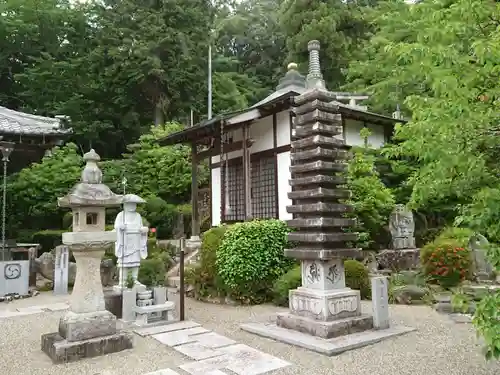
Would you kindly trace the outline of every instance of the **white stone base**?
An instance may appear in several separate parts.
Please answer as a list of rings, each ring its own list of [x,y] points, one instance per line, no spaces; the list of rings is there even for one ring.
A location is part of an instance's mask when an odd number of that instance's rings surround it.
[[[402,326],[393,326],[387,329],[381,330],[370,330],[338,337],[331,339],[325,339],[289,329],[279,327],[272,323],[248,323],[240,326],[242,330],[264,337],[300,347],[322,354],[329,356],[337,355],[347,351],[359,348],[379,342],[383,340],[410,332],[415,331],[414,328]]]
[[[361,316],[360,299],[360,291],[347,288],[328,290],[321,290],[302,287],[289,291],[289,306],[291,314],[309,318],[318,321],[330,321],[352,317]]]

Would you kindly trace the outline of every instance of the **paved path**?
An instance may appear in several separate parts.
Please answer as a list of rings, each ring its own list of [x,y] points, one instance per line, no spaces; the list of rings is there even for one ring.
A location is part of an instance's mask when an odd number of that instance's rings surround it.
[[[330,375],[334,374],[351,375],[500,375],[500,361],[486,362],[481,351],[481,341],[476,338],[474,327],[470,324],[457,324],[446,315],[441,315],[426,306],[390,306],[391,323],[415,327],[418,331],[373,345],[332,357],[325,356],[244,332],[240,328],[241,323],[270,322],[277,312],[287,310],[268,305],[241,307],[209,304],[186,299],[186,317],[200,324],[202,328],[213,332],[188,333],[187,338],[192,341],[181,343],[165,342],[164,332],[152,332],[134,335],[134,349],[62,365],[54,365],[40,349],[40,335],[57,330],[58,324],[68,300],[68,296],[54,296],[50,293],[42,293],[38,296],[0,304],[0,348],[8,348],[0,352],[0,374],[45,375],[165,375],[234,375],[246,365],[244,374],[252,374],[263,369],[262,359],[275,363],[286,362],[290,364],[275,369],[265,375]],[[194,346],[199,349],[207,333],[217,333],[215,343],[231,343],[220,347],[203,347],[203,352],[218,355],[202,359],[202,350],[188,351]],[[369,312],[371,308],[370,302],[362,302],[363,312]],[[250,359],[257,357],[261,361],[256,370]],[[237,356],[244,356],[248,362],[236,361]]]
[[[223,369],[227,369],[238,375],[258,375],[281,369],[290,365],[290,363],[245,345],[206,329],[191,320],[172,324],[138,330],[134,331],[142,336],[150,336],[157,341],[196,361],[178,366],[183,370],[192,375],[228,375]],[[179,375],[177,371],[167,368],[145,374],[146,375]]]

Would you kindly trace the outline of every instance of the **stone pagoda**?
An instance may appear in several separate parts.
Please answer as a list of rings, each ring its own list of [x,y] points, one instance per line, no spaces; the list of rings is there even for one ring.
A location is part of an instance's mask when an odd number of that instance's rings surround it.
[[[289,312],[277,314],[276,324],[244,324],[241,329],[330,355],[378,341],[383,338],[406,332],[411,329],[389,329],[386,278],[371,281],[375,286],[373,307],[377,309],[376,317],[361,312],[360,291],[346,287],[344,265],[344,259],[355,258],[360,249],[350,248],[349,243],[357,240],[357,234],[344,231],[354,225],[354,220],[344,216],[353,209],[343,202],[351,195],[345,187],[345,176],[348,153],[342,135],[342,119],[338,109],[340,104],[336,99],[336,94],[326,90],[320,69],[318,40],[308,43],[309,57],[309,73],[306,79],[308,91],[294,98],[294,126],[291,145],[291,177],[289,182],[292,190],[287,196],[293,201],[287,210],[293,217],[287,224],[295,230],[288,235],[288,240],[297,246],[285,251],[285,255],[301,261],[302,286],[289,292]],[[350,335],[351,339],[346,339],[345,335]]]
[[[125,333],[117,331],[116,316],[105,309],[105,303],[100,274],[100,264],[106,248],[112,246],[116,240],[116,233],[112,231],[105,231],[105,215],[106,207],[120,206],[123,197],[115,194],[102,181],[102,173],[97,164],[101,157],[93,150],[84,155],[86,165],[81,176],[81,182],[75,185],[70,193],[64,197],[58,199],[59,206],[72,208],[73,214],[73,232],[63,233],[63,244],[68,246],[75,258],[77,268],[75,281],[70,301],[70,309],[60,320],[58,332],[42,335],[42,350],[56,363],[62,363],[89,357],[93,357],[132,348],[132,337]]]
[[[290,313],[278,314],[277,326],[293,329],[324,338],[329,338],[343,334],[371,329],[373,324],[372,316],[360,314],[360,291],[346,288],[343,259],[357,256],[358,249],[348,248],[347,243],[357,239],[356,233],[346,233],[343,229],[354,225],[354,220],[343,217],[353,209],[341,201],[350,197],[350,192],[342,187],[345,183],[346,160],[348,156],[344,141],[338,136],[342,134],[342,120],[335,103],[335,94],[326,91],[319,65],[319,42],[312,41],[307,45],[310,53],[309,73],[306,79],[308,91],[295,98],[294,140],[291,145],[291,181],[292,191],[289,196],[293,204],[286,209],[295,216],[287,224],[297,230],[289,234],[289,240],[297,244],[295,248],[285,250],[285,255],[301,260],[302,286],[295,290],[290,291]]]

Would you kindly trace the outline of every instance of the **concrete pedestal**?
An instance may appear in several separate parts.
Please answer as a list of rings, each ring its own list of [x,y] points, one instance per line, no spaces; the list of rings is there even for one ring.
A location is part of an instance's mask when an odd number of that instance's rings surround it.
[[[42,335],[42,350],[56,363],[65,362],[117,352],[132,347],[132,337],[125,333],[117,332],[115,315],[105,309],[105,301],[100,278],[100,261],[107,246],[113,243],[115,232],[105,232],[91,233],[94,240],[89,242],[89,233],[81,232],[63,234],[63,242],[69,246],[75,256],[77,267],[77,272],[74,286],[70,301],[70,309],[60,320],[58,332]]]

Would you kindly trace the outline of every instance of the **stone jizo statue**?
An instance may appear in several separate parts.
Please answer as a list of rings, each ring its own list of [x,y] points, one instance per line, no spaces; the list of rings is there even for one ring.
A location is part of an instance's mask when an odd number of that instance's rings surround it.
[[[397,204],[391,214],[389,222],[389,227],[392,238],[392,249],[412,249],[416,248],[414,235],[415,227],[413,213],[401,204]]]
[[[148,229],[143,223],[141,215],[136,212],[137,204],[146,202],[137,195],[128,194],[123,197],[123,210],[116,217],[114,226],[117,234],[117,239],[115,247],[115,253],[119,270],[119,288],[125,288],[128,275],[131,274],[136,284],[140,284],[137,280],[141,259],[145,259],[148,255],[147,246]]]

